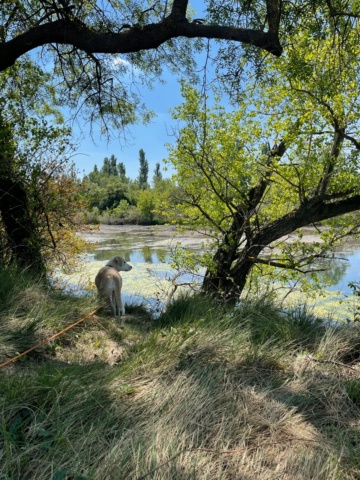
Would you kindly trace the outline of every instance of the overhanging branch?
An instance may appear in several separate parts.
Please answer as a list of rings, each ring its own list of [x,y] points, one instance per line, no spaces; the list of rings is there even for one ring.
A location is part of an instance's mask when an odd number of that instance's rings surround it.
[[[9,41],[0,43],[0,72],[14,64],[16,60],[24,54],[38,47],[54,43],[71,45],[88,53],[109,53],[116,54],[136,52],[142,50],[155,49],[170,39],[179,37],[194,38],[208,38],[228,40],[252,45],[265,50],[277,56],[281,55],[282,49],[277,35],[273,32],[269,33],[258,30],[217,25],[211,25],[188,22],[186,18],[181,16],[183,9],[181,8],[185,2],[178,2],[178,9],[161,22],[147,25],[143,27],[133,26],[123,31],[117,32],[101,32],[91,29],[83,23],[66,19],[51,22],[33,27]]]
[[[336,200],[325,201],[324,199],[314,199],[303,204],[299,208],[276,220],[263,228],[253,240],[253,245],[258,245],[261,251],[262,247],[268,245],[274,241],[299,229],[310,224],[333,218],[345,214],[360,210],[360,194],[354,194],[353,196]]]
[[[326,268],[317,268],[303,269],[302,266],[292,262],[281,262],[263,258],[255,257],[249,257],[249,260],[256,264],[261,264],[273,267],[278,268],[297,271],[298,272],[304,274],[316,272],[321,272],[326,270]],[[323,256],[317,256],[315,255],[311,258],[323,258]],[[305,265],[309,265],[306,262]]]

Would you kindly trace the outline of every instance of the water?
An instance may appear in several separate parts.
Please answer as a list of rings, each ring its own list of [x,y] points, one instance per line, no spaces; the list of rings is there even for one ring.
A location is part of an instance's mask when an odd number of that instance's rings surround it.
[[[175,236],[175,228],[171,227],[108,226],[101,226],[99,230],[95,230],[85,236],[91,242],[84,259],[87,266],[83,271],[85,278],[85,283],[92,284],[97,271],[102,266],[113,256],[120,255],[134,267],[131,271],[122,273],[125,300],[145,298],[147,302],[153,306],[168,295],[172,288],[171,279],[177,272],[170,265],[170,251],[174,249],[177,243],[188,248],[195,253],[203,250],[206,239],[203,235],[184,232],[179,235]],[[329,294],[326,299],[318,299],[319,315],[325,316],[342,311],[341,315],[346,318],[353,316],[347,303],[346,309],[343,300],[353,293],[349,286],[349,282],[360,282],[360,244],[348,243],[341,248],[332,259],[322,263],[328,270],[322,274],[330,278],[331,286],[327,287]],[[195,279],[186,274],[177,279],[177,282],[201,281],[202,270],[199,278]],[[308,302],[295,294],[293,298],[295,303]]]
[[[138,264],[146,265],[150,268],[156,265],[168,265],[170,261],[170,251],[177,242],[195,252],[201,252],[205,238],[199,234],[193,235],[189,232],[181,233],[180,236],[175,236],[175,228],[167,227],[110,226],[102,226],[99,232],[94,232],[93,238],[89,237],[90,241],[98,241],[90,246],[87,251],[87,259],[98,262],[105,262],[112,256],[119,255],[134,266]],[[321,263],[327,270],[322,274],[330,278],[331,282],[330,291],[340,290],[345,294],[351,294],[352,290],[348,286],[349,282],[360,282],[360,243],[350,243],[338,249],[333,259]]]
[[[111,240],[103,242],[94,250],[87,250],[93,260],[106,262],[110,258],[117,255],[121,256],[128,262],[132,264],[143,263],[148,263],[149,265],[158,264],[163,262],[168,263],[169,261],[169,253],[168,249],[154,248],[150,246],[145,246],[141,248],[135,249],[131,247],[126,247],[122,244],[117,244],[115,239],[111,239]]]
[[[343,260],[334,260],[333,264],[330,268],[331,277],[334,283],[329,288],[330,291],[334,291],[338,290],[342,292],[346,295],[350,295],[353,293],[349,285],[350,282],[360,282],[360,246],[354,248],[344,250],[341,252],[343,256]]]
[[[175,227],[164,226],[160,227],[122,226],[113,226],[105,225],[84,234],[85,239],[89,242],[89,246],[82,260],[79,271],[66,279],[69,285],[78,285],[80,289],[85,290],[89,288],[94,288],[94,279],[98,270],[108,262],[109,258],[117,255],[121,256],[134,267],[128,272],[121,272],[123,280],[123,294],[125,303],[138,303],[144,301],[154,311],[154,306],[162,304],[174,288],[171,280],[178,272],[172,267],[170,258],[171,254],[178,244],[185,246],[194,252],[199,252],[203,249],[204,235],[188,232],[184,232],[175,236]],[[177,280],[177,283],[194,282],[195,278],[184,272]]]

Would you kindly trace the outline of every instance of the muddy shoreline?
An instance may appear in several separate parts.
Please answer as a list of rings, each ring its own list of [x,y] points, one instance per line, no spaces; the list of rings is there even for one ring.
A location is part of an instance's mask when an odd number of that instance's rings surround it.
[[[118,242],[122,235],[124,235],[124,240],[129,233],[135,239],[133,247],[138,248],[144,245],[155,248],[160,247],[166,247],[173,242],[177,242],[185,247],[198,249],[211,240],[211,236],[204,231],[198,232],[180,229],[176,226],[170,226],[166,225],[154,226],[128,225],[107,225],[101,224],[88,226],[88,230],[84,230],[78,234],[89,244],[100,243],[114,239],[114,242]],[[305,227],[301,230],[303,235],[302,241],[309,243],[321,241],[314,227]],[[359,248],[359,239],[349,239],[343,242],[343,250],[355,248]],[[294,233],[283,238],[282,241],[291,242],[299,239],[298,234]]]
[[[182,246],[199,248],[209,240],[209,236],[204,232],[195,232],[188,230],[180,230],[175,226],[150,226],[128,225],[100,225],[90,226],[88,230],[79,233],[82,238],[89,244],[105,242],[113,239],[117,241],[124,235],[124,237],[129,234],[134,238],[134,247],[142,246],[145,242],[147,246],[155,247],[153,248],[166,246],[173,241],[180,242]]]

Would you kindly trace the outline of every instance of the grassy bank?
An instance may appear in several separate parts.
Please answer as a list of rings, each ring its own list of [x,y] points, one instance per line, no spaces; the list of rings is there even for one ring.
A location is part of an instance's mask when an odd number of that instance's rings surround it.
[[[125,330],[119,329],[104,310],[50,344],[29,354],[26,358],[0,370],[0,479],[79,480],[166,479],[360,479],[360,328],[355,326],[326,328],[302,310],[285,313],[266,303],[245,304],[235,311],[226,311],[205,298],[179,299],[156,323],[150,320],[140,307],[127,310]],[[12,273],[2,273],[0,292],[0,362],[79,319],[96,306],[96,298],[76,298],[49,291],[23,277],[22,284],[16,288]]]

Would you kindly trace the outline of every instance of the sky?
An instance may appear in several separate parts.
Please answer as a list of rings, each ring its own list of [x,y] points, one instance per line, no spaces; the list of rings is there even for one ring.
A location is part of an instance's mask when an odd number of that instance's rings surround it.
[[[149,164],[149,178],[151,178],[157,162],[163,167],[162,160],[167,157],[166,143],[172,143],[174,139],[171,133],[174,125],[169,109],[181,103],[180,85],[177,79],[169,73],[165,73],[163,79],[167,82],[163,84],[155,84],[152,90],[145,88],[141,91],[142,100],[150,110],[154,110],[155,116],[148,125],[138,124],[129,126],[129,132],[126,143],[121,139],[114,138],[109,141],[101,137],[99,131],[95,126],[92,139],[88,126],[84,126],[81,140],[73,160],[81,176],[92,171],[95,164],[100,168],[103,163],[103,159],[114,154],[119,162],[123,162],[126,168],[126,175],[134,179],[139,175],[139,150],[143,149]],[[163,172],[163,177],[169,177],[172,172]],[[79,129],[74,125],[75,134]]]
[[[93,170],[95,164],[100,168],[103,163],[103,159],[114,154],[119,162],[123,162],[126,168],[126,175],[134,180],[139,175],[139,150],[143,149],[149,164],[149,181],[152,177],[156,163],[160,162],[162,170],[164,166],[162,161],[167,155],[166,143],[171,143],[175,140],[171,133],[174,125],[169,109],[182,103],[179,78],[164,69],[164,74],[162,78],[166,83],[154,83],[153,88],[150,90],[144,87],[141,92],[142,100],[145,105],[156,114],[149,125],[138,124],[129,126],[129,135],[126,144],[118,139],[113,139],[108,142],[105,138],[101,138],[99,131],[95,126],[92,139],[88,126],[83,126],[83,138],[80,142],[73,160],[81,178]],[[203,11],[204,5],[201,0],[194,0],[190,2],[198,17],[204,16]],[[170,177],[172,170],[162,171],[163,177]],[[79,128],[74,125],[75,136]]]

